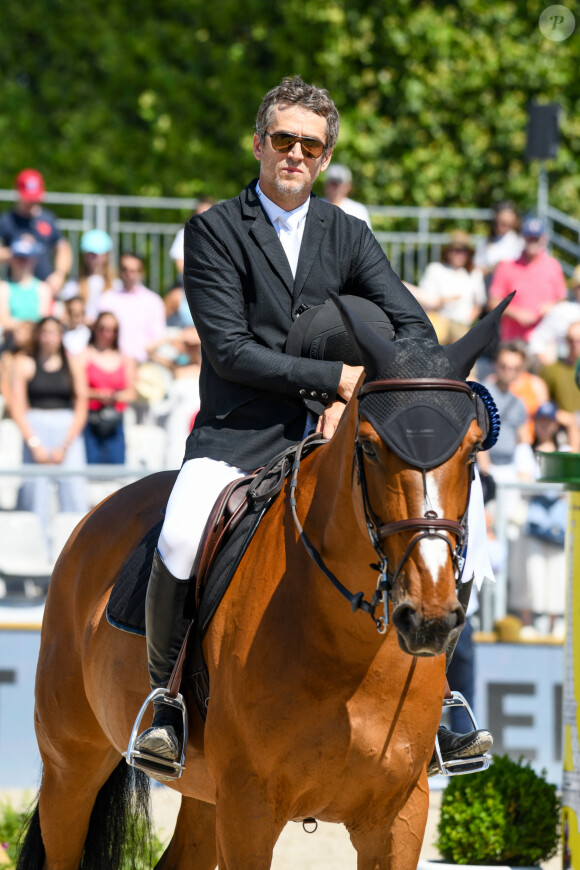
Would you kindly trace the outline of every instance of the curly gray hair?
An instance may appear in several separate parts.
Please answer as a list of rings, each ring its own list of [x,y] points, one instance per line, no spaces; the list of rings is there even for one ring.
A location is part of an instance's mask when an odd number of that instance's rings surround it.
[[[263,143],[267,129],[272,122],[275,107],[280,104],[289,105],[298,105],[326,119],[327,125],[327,140],[326,144],[329,149],[333,149],[338,139],[339,127],[339,118],[337,109],[326,89],[322,89],[304,82],[298,74],[292,77],[285,77],[279,85],[269,91],[264,97],[258,111],[256,119],[256,132]]]

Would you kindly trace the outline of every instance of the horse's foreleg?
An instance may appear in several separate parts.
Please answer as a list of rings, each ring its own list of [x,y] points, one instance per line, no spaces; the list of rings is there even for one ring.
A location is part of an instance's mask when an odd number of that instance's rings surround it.
[[[416,870],[420,855],[427,819],[429,804],[429,793],[426,785],[417,785],[395,819],[384,824],[377,821],[373,824],[368,823],[351,830],[351,840],[357,852],[357,870]]]
[[[217,864],[216,839],[216,810],[214,806],[192,798],[183,797],[173,836],[167,849],[159,862],[156,866],[156,870],[214,870]]]
[[[216,832],[219,870],[270,870],[272,862],[274,848],[285,822],[276,821],[275,800],[268,800],[266,790],[257,780],[254,773],[245,774],[238,769],[234,780],[227,783],[221,783],[218,790]]]

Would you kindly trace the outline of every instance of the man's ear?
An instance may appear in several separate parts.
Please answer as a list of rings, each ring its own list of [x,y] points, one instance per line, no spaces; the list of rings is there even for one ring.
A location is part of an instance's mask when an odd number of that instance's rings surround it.
[[[254,132],[253,141],[253,151],[255,158],[259,161],[261,161],[263,153],[263,144],[258,134]]]
[[[330,149],[325,153],[325,155],[321,164],[320,172],[325,171],[330,163],[333,151],[334,150]]]

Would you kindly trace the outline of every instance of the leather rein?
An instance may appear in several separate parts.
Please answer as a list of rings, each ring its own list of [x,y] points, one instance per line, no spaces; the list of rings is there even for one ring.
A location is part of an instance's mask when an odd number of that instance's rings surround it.
[[[411,552],[421,540],[438,538],[444,541],[449,548],[453,566],[456,588],[460,586],[467,540],[467,518],[469,499],[474,472],[471,464],[467,504],[460,521],[439,517],[434,510],[427,509],[423,517],[415,517],[383,524],[373,511],[369,500],[363,461],[363,452],[358,437],[358,420],[354,446],[354,459],[361,491],[366,525],[370,541],[378,557],[378,562],[369,566],[379,572],[376,588],[370,601],[365,600],[363,592],[352,593],[328,568],[319,552],[309,539],[297,516],[296,492],[298,484],[298,474],[305,445],[324,441],[319,433],[308,436],[297,448],[293,464],[289,492],[289,501],[293,517],[299,536],[309,555],[325,576],[349,602],[353,612],[360,610],[370,615],[379,633],[385,634],[389,621],[388,605],[395,585]],[[467,393],[475,403],[475,395],[467,383],[442,378],[423,378],[419,379],[388,379],[373,381],[363,385],[357,394],[358,399],[372,392],[392,390],[449,390]],[[383,549],[383,541],[392,535],[410,531],[414,533],[394,571],[389,571],[388,560]],[[421,469],[423,478],[424,502],[428,505],[425,469]],[[383,615],[376,617],[375,612],[379,604],[383,604]],[[450,533],[455,538],[454,543],[446,533]]]

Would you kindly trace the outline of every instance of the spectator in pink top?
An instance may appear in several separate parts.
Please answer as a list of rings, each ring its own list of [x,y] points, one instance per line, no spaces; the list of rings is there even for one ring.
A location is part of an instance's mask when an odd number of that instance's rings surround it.
[[[147,347],[160,339],[166,331],[166,321],[164,305],[159,295],[142,284],[144,271],[142,258],[133,253],[124,253],[120,260],[120,270],[121,278],[114,281],[111,289],[102,293],[98,300],[99,312],[112,312],[119,322],[119,347],[121,351],[141,363],[148,359]]]
[[[544,316],[559,302],[566,298],[567,290],[563,272],[557,260],[546,252],[545,247],[546,238],[544,221],[536,217],[527,217],[523,223],[522,230],[525,246],[521,256],[516,261],[504,261],[497,266],[490,289],[490,308],[494,307],[515,289],[516,295],[501,320],[500,331],[502,341],[528,340],[530,334]]]

